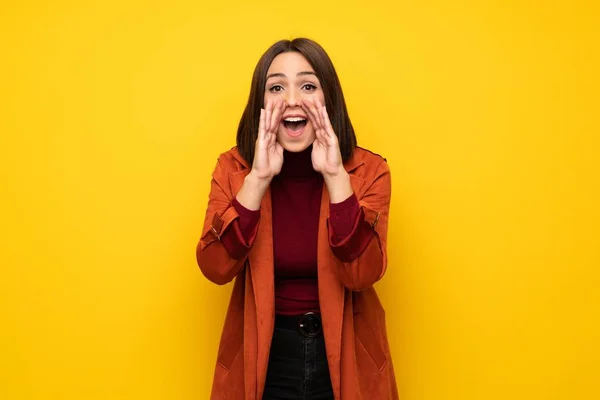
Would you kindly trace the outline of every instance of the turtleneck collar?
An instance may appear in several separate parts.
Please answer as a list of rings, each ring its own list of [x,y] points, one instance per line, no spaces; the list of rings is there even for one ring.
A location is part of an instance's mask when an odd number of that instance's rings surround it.
[[[295,178],[306,178],[321,175],[313,169],[311,156],[313,147],[312,143],[308,148],[300,152],[290,152],[284,149],[284,162],[279,176]]]

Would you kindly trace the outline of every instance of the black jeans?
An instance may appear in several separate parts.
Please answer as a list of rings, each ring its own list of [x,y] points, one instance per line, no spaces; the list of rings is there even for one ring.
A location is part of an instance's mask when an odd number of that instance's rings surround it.
[[[297,330],[279,327],[276,321],[271,347],[263,400],[330,400],[334,399],[329,373],[324,338],[322,332],[317,337],[306,337]]]

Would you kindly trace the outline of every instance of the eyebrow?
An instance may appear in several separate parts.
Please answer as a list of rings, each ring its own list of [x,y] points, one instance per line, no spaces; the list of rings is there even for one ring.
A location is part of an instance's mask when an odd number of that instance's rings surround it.
[[[282,73],[272,73],[267,76],[267,80],[273,77],[279,77],[286,78],[286,75]],[[316,74],[314,72],[310,71],[304,71],[297,73],[297,76],[314,75],[316,78]]]

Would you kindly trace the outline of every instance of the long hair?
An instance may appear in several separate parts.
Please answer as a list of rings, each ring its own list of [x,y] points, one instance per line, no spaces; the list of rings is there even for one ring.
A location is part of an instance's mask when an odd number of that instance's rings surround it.
[[[272,62],[277,55],[288,52],[297,52],[304,56],[314,70],[324,92],[325,105],[333,128],[338,138],[343,161],[348,160],[357,144],[355,133],[348,114],[340,82],[334,67],[329,57],[323,48],[315,42],[306,38],[298,38],[291,40],[282,40],[275,43],[262,55],[255,68],[252,80],[249,98],[239,124],[236,138],[238,149],[243,158],[251,165],[254,159],[255,143],[257,139],[260,115],[260,111],[263,107],[267,72]]]

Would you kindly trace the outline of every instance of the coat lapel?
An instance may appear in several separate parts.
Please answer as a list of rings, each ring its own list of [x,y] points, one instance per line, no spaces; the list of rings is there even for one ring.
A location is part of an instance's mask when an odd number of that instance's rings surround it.
[[[267,372],[268,361],[274,326],[274,263],[273,248],[271,199],[270,190],[267,190],[261,204],[261,213],[257,236],[249,255],[249,265],[256,307],[257,351],[257,362],[256,366],[257,382],[257,398],[261,399]]]
[[[272,224],[272,211],[270,190],[267,190],[261,204],[260,219],[256,238],[248,257],[249,262],[247,266],[246,277],[250,278],[256,312],[254,316],[249,315],[245,317],[255,317],[256,335],[256,340],[255,344],[248,342],[245,346],[247,356],[254,353],[256,357],[253,361],[251,355],[245,361],[245,368],[247,375],[251,371],[255,371],[256,377],[254,390],[252,390],[253,383],[247,382],[247,390],[256,394],[256,398],[261,398],[267,371],[270,348],[274,326],[274,270]],[[238,193],[242,186],[245,178],[249,172],[248,168],[230,174],[230,182],[233,193]],[[250,296],[247,291],[246,296]],[[254,360],[256,364],[252,365]]]
[[[317,255],[318,273],[318,283],[319,301],[322,318],[329,368],[333,391],[339,399],[341,383],[341,363],[340,365],[342,320],[344,301],[344,288],[337,274],[337,261],[333,255],[329,244],[327,224],[327,219],[329,215],[329,193],[324,185],[320,210],[320,216],[318,236],[318,251]]]
[[[327,220],[329,216],[329,194],[324,184],[320,210],[320,216],[318,236],[318,254],[317,258],[318,268],[318,285],[320,309],[323,321],[323,329],[326,343],[327,355],[333,389],[336,399],[341,398],[341,352],[343,317],[346,291],[338,276],[338,270],[341,266],[341,261],[335,257],[329,244],[329,234],[327,226]],[[365,180],[351,173],[363,162],[357,158],[356,154],[345,164],[345,168],[350,175],[351,185],[354,193],[359,197]]]

